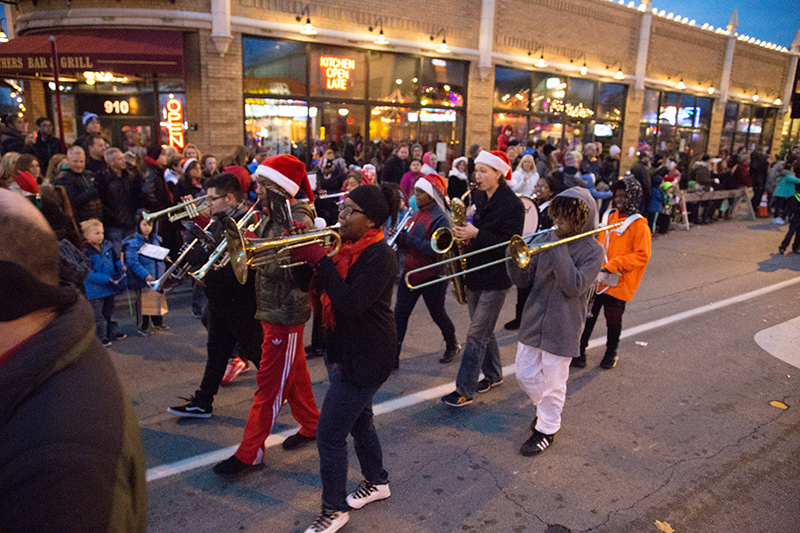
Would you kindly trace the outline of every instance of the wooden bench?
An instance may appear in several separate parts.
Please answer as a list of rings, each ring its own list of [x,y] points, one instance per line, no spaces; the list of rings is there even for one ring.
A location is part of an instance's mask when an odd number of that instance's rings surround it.
[[[703,202],[711,200],[718,200],[729,199],[729,208],[734,214],[738,209],[743,211],[742,218],[745,220],[755,220],[755,213],[752,206],[751,201],[753,194],[752,188],[740,188],[731,190],[716,190],[704,192],[693,192],[681,191],[680,193],[683,216],[683,224],[687,230],[690,230],[690,226],[687,207],[687,203]]]

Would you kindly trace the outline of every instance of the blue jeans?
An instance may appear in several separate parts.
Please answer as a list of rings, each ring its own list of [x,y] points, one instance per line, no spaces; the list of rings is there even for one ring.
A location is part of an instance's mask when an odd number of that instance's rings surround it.
[[[330,384],[321,409],[316,431],[317,444],[320,458],[320,471],[323,491],[322,502],[324,507],[341,511],[349,511],[350,507],[346,504],[348,463],[347,440],[348,433],[353,436],[355,450],[365,479],[374,484],[384,484],[388,482],[388,474],[383,467],[381,446],[373,422],[372,399],[380,386],[360,388],[351,383],[342,381],[338,365],[328,365],[328,371]]]
[[[494,333],[495,327],[508,290],[476,291],[467,288],[468,307],[470,318],[470,324],[467,337],[466,345],[463,351],[461,363],[456,381],[456,390],[459,394],[468,398],[472,398],[477,387],[479,374],[483,371],[485,378],[494,383],[502,378],[502,368],[500,360],[499,350]]]

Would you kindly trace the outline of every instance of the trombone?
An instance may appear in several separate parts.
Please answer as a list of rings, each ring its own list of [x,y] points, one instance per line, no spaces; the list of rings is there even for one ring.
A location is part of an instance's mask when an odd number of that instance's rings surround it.
[[[535,246],[529,247],[528,243],[535,237],[556,230],[557,226],[531,234],[525,238],[515,234],[510,240],[431,264],[408,272],[405,277],[406,286],[411,290],[415,290],[462,275],[480,270],[512,260],[519,269],[526,270],[529,266],[533,256],[560,245],[564,244],[593,235],[614,229],[624,224],[624,220],[614,224],[605,226],[583,233]],[[509,256],[488,263],[467,269],[459,273],[445,276],[417,285],[412,285],[409,281],[409,276],[416,273],[441,266],[447,263],[453,262],[503,246],[509,246]],[[434,242],[437,237],[432,237],[431,246],[438,252],[437,248],[442,243]],[[447,247],[447,241],[442,246]],[[452,233],[449,238],[452,240]],[[443,238],[440,234],[439,239]]]
[[[253,239],[244,236],[239,226],[230,219],[226,222],[226,240],[231,265],[238,281],[242,284],[246,283],[248,275],[248,266],[259,266],[273,262],[280,268],[288,268],[304,264],[304,262],[284,262],[291,261],[289,256],[292,249],[316,243],[326,247],[328,239],[332,239],[333,243],[327,255],[331,256],[337,253],[341,245],[341,239],[336,230],[339,224],[308,233],[275,238]]]
[[[164,215],[168,215],[168,220],[172,222],[186,218],[196,218],[203,209],[200,205],[207,200],[208,195],[204,195],[193,199],[153,213],[144,213],[143,217],[147,222]]]
[[[225,253],[227,249],[227,240],[223,239],[217,246],[214,251],[210,254],[208,261],[199,269],[188,274],[193,279],[201,283],[206,275],[212,268],[216,270],[227,265],[230,259],[228,254]],[[236,223],[238,228],[242,228],[256,213],[256,207],[260,200],[256,200],[252,207],[245,214],[240,221]]]
[[[165,282],[171,277],[178,279],[182,278],[191,267],[190,265],[185,265],[176,273],[174,272],[186,256],[193,247],[200,242],[200,238],[196,237],[189,244],[185,244],[180,254],[159,279],[152,281],[146,283],[153,290],[157,292],[162,292]],[[203,233],[207,231],[214,221],[212,220],[202,229]]]

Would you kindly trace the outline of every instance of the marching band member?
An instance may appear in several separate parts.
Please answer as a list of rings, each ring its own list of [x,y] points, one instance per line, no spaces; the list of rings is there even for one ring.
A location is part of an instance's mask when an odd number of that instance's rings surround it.
[[[373,422],[372,400],[375,394],[391,373],[396,352],[396,330],[391,308],[393,287],[397,274],[397,263],[394,251],[385,242],[382,227],[388,218],[395,218],[399,202],[398,189],[385,182],[381,187],[366,185],[355,188],[340,206],[339,220],[342,245],[337,254],[329,258],[321,246],[314,244],[292,250],[292,261],[304,261],[315,268],[311,288],[315,301],[321,308],[323,323],[328,332],[326,362],[330,381],[317,426],[317,437],[322,485],[322,512],[305,533],[336,532],[348,522],[350,508],[358,509],[371,502],[389,497],[388,475],[383,465],[381,445]],[[348,454],[346,441],[348,434],[352,435],[364,479],[354,493],[347,495]]]
[[[599,313],[603,307],[607,325],[606,351],[600,365],[604,369],[610,369],[616,366],[618,359],[617,353],[622,329],[622,317],[627,302],[631,301],[641,281],[651,254],[651,232],[647,221],[638,211],[643,192],[639,182],[632,176],[628,175],[612,185],[614,209],[604,215],[603,224],[613,224],[623,220],[627,223],[617,229],[598,234],[598,240],[604,244],[605,258],[602,268],[603,275],[586,321],[580,344],[580,356],[574,359],[571,366],[583,369],[586,365],[586,349]]]
[[[584,238],[554,247],[544,252],[532,256],[531,262],[525,270],[519,269],[513,261],[507,261],[507,272],[516,286],[532,288],[523,311],[516,357],[517,381],[536,406],[536,417],[531,425],[534,434],[521,446],[521,454],[527,456],[536,455],[552,444],[555,433],[560,429],[562,409],[565,401],[570,362],[577,356],[581,329],[585,315],[588,295],[602,265],[602,247],[593,238]],[[595,201],[587,190],[574,186],[553,198],[549,207],[549,213],[557,230],[534,238],[533,245],[551,242],[595,229],[597,222],[597,209]]]
[[[456,381],[456,390],[441,399],[449,406],[461,407],[472,403],[474,392],[484,393],[503,382],[499,350],[494,334],[495,326],[511,282],[500,264],[465,275],[470,323],[466,345],[463,350],[461,364]],[[524,226],[525,211],[522,203],[506,182],[511,177],[511,166],[506,153],[498,151],[481,151],[475,160],[476,166],[475,176],[478,187],[472,198],[476,208],[472,223],[453,228],[457,239],[468,242],[466,248],[467,252],[479,249],[508,240],[515,234],[521,234]],[[497,249],[467,258],[467,267],[470,268],[503,258],[503,249]],[[482,370],[485,377],[478,383],[478,377]]]
[[[315,403],[303,345],[303,330],[312,313],[307,293],[299,288],[290,269],[281,268],[273,261],[256,268],[255,285],[257,310],[255,316],[262,323],[263,339],[261,360],[256,379],[258,387],[247,420],[242,441],[234,455],[214,466],[214,473],[225,476],[233,476],[245,473],[262,462],[266,441],[284,401],[288,402],[293,416],[301,425],[299,432],[283,441],[283,449],[296,449],[314,440],[319,412]],[[255,231],[260,238],[279,238],[285,230],[291,230],[292,221],[303,223],[310,228],[314,227],[311,203],[295,201],[301,191],[310,201],[314,198],[303,162],[290,155],[276,155],[266,159],[257,167],[258,195],[264,205],[269,208],[269,218],[264,218]],[[287,202],[291,204],[291,212],[288,211]]]
[[[418,179],[414,188],[419,209],[410,219],[407,232],[400,228],[396,241],[398,248],[405,252],[405,262],[403,276],[408,272],[435,262],[438,258],[431,245],[431,237],[434,231],[441,227],[451,227],[444,208],[445,178],[436,174],[428,174]],[[440,362],[445,363],[453,360],[458,354],[461,348],[456,338],[455,327],[445,308],[445,300],[449,283],[437,283],[419,290],[411,291],[403,281],[398,286],[397,298],[395,306],[395,316],[397,331],[397,354],[394,361],[394,369],[399,368],[399,359],[410,316],[420,296],[422,296],[432,319],[439,328],[445,340],[446,350]],[[439,276],[445,269],[439,268],[414,275],[409,280],[416,285]]]
[[[207,314],[207,327],[208,331],[207,348],[208,356],[200,387],[186,404],[168,408],[167,412],[178,417],[211,418],[213,400],[224,377],[235,347],[238,346],[240,355],[253,363],[258,368],[261,357],[262,328],[256,317],[255,285],[251,277],[245,285],[241,285],[236,279],[232,268],[229,264],[217,270],[209,270],[204,279],[205,291],[208,301]],[[219,243],[224,236],[225,221],[229,218],[239,221],[247,212],[242,184],[233,173],[214,175],[207,182],[208,204],[215,223],[209,230]],[[237,362],[237,368],[240,372],[247,363]]]

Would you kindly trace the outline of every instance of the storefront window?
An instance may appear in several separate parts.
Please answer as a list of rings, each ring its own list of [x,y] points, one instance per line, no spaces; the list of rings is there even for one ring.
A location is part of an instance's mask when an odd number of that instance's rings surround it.
[[[463,107],[466,93],[466,63],[435,58],[424,58],[423,63],[421,104],[454,107]]]
[[[529,137],[535,140],[544,139],[550,139],[557,140],[562,138],[563,134],[563,124],[559,122],[552,122],[544,118],[531,117],[528,131]]]
[[[281,154],[292,154],[297,155],[298,146],[304,144],[306,139],[306,126],[309,109],[306,102],[297,100],[245,98],[245,125],[247,141],[247,145],[259,152],[264,152],[269,156]],[[311,108],[312,119],[316,118],[318,108]]]
[[[528,123],[528,117],[520,114],[504,113],[494,113],[493,119],[492,149],[497,149],[497,138],[505,129],[509,125],[512,129],[512,137],[517,140],[522,140],[527,139]]]
[[[696,116],[695,97],[694,95],[682,94],[680,97],[680,107],[677,114],[676,125],[683,127],[694,127]]]
[[[678,108],[680,95],[677,93],[662,93],[659,117],[659,123],[662,124],[676,125]]]
[[[353,99],[364,99],[366,95],[366,53],[356,49],[322,46],[314,46],[310,54],[310,74],[309,87],[311,96],[320,96]]]
[[[395,142],[406,140],[416,140],[417,121],[418,116],[408,116],[412,113],[418,114],[419,110],[413,110],[406,108],[387,106],[380,106],[378,107],[373,107],[370,112],[369,135],[370,139],[389,139]],[[416,119],[412,122],[410,118]]]
[[[409,113],[409,120],[419,119],[419,136],[416,141],[421,143],[426,151],[436,152],[441,162],[446,164],[462,152],[461,147],[463,143],[462,137],[464,116],[451,109],[421,109],[418,117],[414,117],[413,113]],[[441,171],[444,165],[439,167]]]
[[[599,86],[597,111],[596,115],[598,119],[607,120],[622,120],[626,94],[625,90],[626,86],[621,84],[611,83],[600,83]]]
[[[310,113],[310,121],[314,151],[313,157],[315,158],[327,149],[332,149],[336,152],[343,153],[344,144],[358,135],[364,137],[365,115],[366,106],[325,102],[311,107],[317,111]]]
[[[494,107],[498,109],[523,111],[527,109],[530,101],[531,81],[530,72],[522,70],[499,67],[495,67]]]
[[[590,125],[593,135],[591,140],[601,143],[606,150],[608,148],[615,143],[617,146],[621,146],[621,124],[618,122],[606,122],[602,123],[598,122],[591,122]]]
[[[306,44],[297,42],[278,41],[245,37],[243,41],[243,84],[245,93],[276,96],[297,95],[306,96],[307,89]]]
[[[659,106],[659,98],[660,94],[658,91],[650,90],[645,90],[643,105],[642,122],[653,124],[658,122]]]
[[[563,114],[564,109],[564,99],[566,96],[566,78],[551,74],[545,73],[534,73],[533,78],[533,99],[531,107],[532,111],[557,115]]]
[[[587,118],[594,115],[594,104],[596,84],[595,81],[577,78],[570,78],[568,81],[565,102],[565,111],[568,116],[576,118]]]
[[[713,101],[711,98],[705,97],[698,97],[696,105],[696,116],[695,127],[709,128],[710,126]]]
[[[761,146],[767,146],[771,147],[773,139],[777,113],[777,109],[773,108],[767,108],[765,111],[765,115],[763,121],[763,128],[761,134],[761,138],[760,142]]]
[[[408,55],[376,52],[372,52],[369,59],[370,63],[369,74],[369,99],[395,103],[417,103],[417,95],[419,88],[418,58]]]

